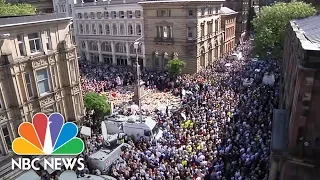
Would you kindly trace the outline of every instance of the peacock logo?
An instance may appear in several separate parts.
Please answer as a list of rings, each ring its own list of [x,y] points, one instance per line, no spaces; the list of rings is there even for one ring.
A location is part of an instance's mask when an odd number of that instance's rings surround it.
[[[84,148],[84,143],[80,138],[76,137],[78,133],[78,128],[75,123],[69,122],[65,122],[64,117],[59,113],[54,113],[49,116],[49,119],[44,113],[38,113],[33,116],[32,123],[28,122],[24,122],[19,126],[18,131],[20,136],[13,141],[12,148],[15,153],[19,155],[77,155],[83,152]]]

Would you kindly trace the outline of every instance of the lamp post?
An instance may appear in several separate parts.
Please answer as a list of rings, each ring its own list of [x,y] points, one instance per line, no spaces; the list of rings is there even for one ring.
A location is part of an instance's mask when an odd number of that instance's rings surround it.
[[[137,39],[134,43],[134,47],[136,54],[136,60],[137,76],[137,91],[139,111],[139,118],[141,123],[142,121],[142,117],[141,100],[141,93],[140,89],[141,85],[140,73],[140,69],[138,53],[138,49],[140,45],[140,41],[139,43],[138,40],[141,39],[141,37]]]

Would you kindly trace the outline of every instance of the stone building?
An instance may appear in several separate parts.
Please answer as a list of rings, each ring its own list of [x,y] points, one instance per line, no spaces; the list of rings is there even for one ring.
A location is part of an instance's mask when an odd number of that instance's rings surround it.
[[[236,44],[241,43],[248,34],[247,30],[249,27],[248,28],[249,22],[249,16],[250,4],[250,0],[227,0],[224,2],[224,6],[229,8],[237,12],[236,23]]]
[[[138,50],[139,62],[142,66],[146,64],[144,55],[143,18],[142,7],[138,4],[138,0],[115,0],[101,1],[103,0],[96,2],[79,2],[74,5],[74,25],[76,41],[79,47],[79,52],[81,59],[94,62],[102,62],[107,64],[126,65],[132,65],[136,60],[136,53],[133,44],[139,37],[140,46]]]
[[[38,112],[49,114],[56,112],[62,113],[67,121],[78,121],[84,116],[84,110],[77,57],[76,48],[71,42],[69,29],[71,18],[65,17],[65,14],[46,14],[44,15],[24,16],[18,17],[0,18],[0,31],[2,35],[1,43],[0,70],[0,157],[1,160],[0,165],[1,168],[0,179],[2,179],[1,174],[9,173],[4,169],[5,157],[12,155],[11,146],[12,141],[17,137],[17,129],[21,122],[31,121],[34,114]],[[11,165],[8,167],[11,172]]]
[[[221,29],[221,22],[220,11],[223,1],[217,0],[178,0],[174,1],[144,1],[139,3],[143,8],[144,26],[145,52],[147,67],[154,69],[164,69],[168,61],[175,57],[177,57],[186,62],[186,67],[184,70],[185,73],[194,73],[205,67],[221,56],[221,51],[224,41]]]
[[[231,9],[227,7],[221,7],[221,28],[224,33],[224,43],[222,52],[226,54],[230,54],[236,45],[235,35],[236,23],[236,18],[237,12],[236,12]]]
[[[320,40],[318,35],[320,34],[320,16],[314,16],[304,19],[291,21],[288,28],[286,40],[284,46],[282,73],[280,88],[280,100],[279,109],[274,111],[272,135],[272,147],[271,166],[269,180],[305,179],[312,180],[319,179],[320,175],[319,167],[320,157],[320,115],[319,111],[320,93]]]

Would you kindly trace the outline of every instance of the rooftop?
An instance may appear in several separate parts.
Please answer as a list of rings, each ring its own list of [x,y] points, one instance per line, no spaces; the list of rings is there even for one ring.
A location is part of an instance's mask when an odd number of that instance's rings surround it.
[[[144,1],[142,0],[124,0],[126,1],[122,0],[108,0],[104,1],[100,0],[97,0],[97,2],[94,2],[94,0],[84,0],[84,3],[81,3],[81,1],[78,1],[75,5],[76,7],[87,6],[93,6],[106,5],[110,6],[111,5],[128,4],[136,4],[140,1]]]
[[[296,33],[298,39],[299,37],[302,47],[306,50],[315,50],[320,51],[320,15],[316,15],[318,16],[314,16],[302,19],[297,20],[293,20],[290,22],[293,29]]]
[[[145,4],[160,3],[177,3],[175,2],[179,3],[184,2],[184,3],[197,2],[201,3],[202,1],[202,3],[209,2],[223,2],[226,0],[149,0],[145,1],[142,1],[138,3],[141,4]]]
[[[16,16],[6,16],[0,17],[0,28],[5,27],[16,26],[28,24],[32,24],[46,22],[50,22],[60,20],[65,20],[72,19],[71,17],[67,17],[66,13],[51,13],[49,14],[40,14],[34,15]]]
[[[226,15],[237,14],[237,12],[227,7],[221,7],[221,10],[220,11],[222,15]]]

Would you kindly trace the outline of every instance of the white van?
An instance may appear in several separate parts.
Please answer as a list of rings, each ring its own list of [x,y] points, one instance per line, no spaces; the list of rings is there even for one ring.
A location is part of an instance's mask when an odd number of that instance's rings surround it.
[[[102,149],[96,152],[89,156],[89,166],[91,170],[95,170],[98,169],[103,174],[107,174],[112,163],[118,159],[119,159],[120,156],[123,148],[130,148],[130,145],[125,143],[120,144],[122,145],[117,145],[109,148],[107,149]]]
[[[163,133],[159,128],[158,123],[150,117],[148,116],[143,116],[141,122],[138,115],[127,116],[119,115],[113,115],[106,118],[105,122],[107,129],[108,134],[113,134],[122,133],[126,134],[130,136],[134,136],[135,139],[138,139],[142,137],[147,138],[145,139],[150,140],[154,138],[157,139],[161,138]]]

